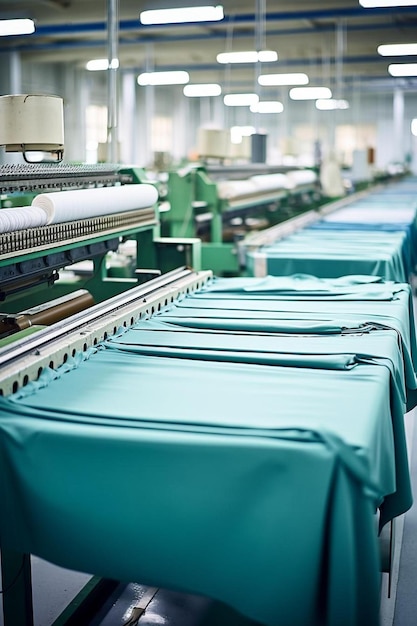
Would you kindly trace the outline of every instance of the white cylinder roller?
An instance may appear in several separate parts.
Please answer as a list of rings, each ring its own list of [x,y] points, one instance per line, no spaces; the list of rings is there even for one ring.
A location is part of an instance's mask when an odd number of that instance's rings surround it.
[[[32,206],[41,208],[47,216],[47,224],[52,224],[96,217],[151,207],[155,204],[158,198],[158,190],[152,185],[144,183],[87,189],[80,189],[45,193],[37,195],[32,202]]]
[[[41,151],[63,153],[64,143],[63,100],[57,96],[27,95],[10,95],[0,96],[0,145],[4,145],[7,152]]]
[[[0,234],[31,228],[43,226],[47,224],[47,213],[39,207],[33,206],[26,206],[22,207],[6,208],[0,210]]]

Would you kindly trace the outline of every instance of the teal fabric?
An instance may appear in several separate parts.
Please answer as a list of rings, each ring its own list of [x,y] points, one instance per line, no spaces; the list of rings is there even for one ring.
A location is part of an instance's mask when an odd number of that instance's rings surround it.
[[[252,252],[248,252],[248,268],[255,276],[254,263],[258,257],[266,261],[266,274],[285,276],[300,273],[308,273],[319,277],[330,278],[353,274],[364,274],[380,276],[389,280],[407,282],[408,276],[403,255],[403,249],[408,240],[405,232],[355,231],[321,231],[307,229]]]
[[[207,594],[268,625],[377,625],[379,579],[374,510],[391,494],[396,498],[396,514],[410,505],[409,496],[397,497],[393,422],[403,416],[390,414],[390,369],[366,363],[348,370],[323,370],[144,356],[111,349],[99,349],[78,363],[70,362],[8,399],[0,399],[1,493],[3,508],[0,524],[2,545],[34,553],[61,565],[105,576]]]
[[[360,274],[381,276],[388,280],[407,282],[417,262],[416,246],[417,242],[416,214],[417,210],[417,185],[415,179],[406,184],[402,181],[390,187],[350,202],[345,206],[326,215],[322,215],[320,220],[295,233],[255,250],[247,250],[246,263],[249,274],[256,276],[267,274],[279,276],[288,276],[298,273],[308,273],[319,277],[330,278],[354,274]]]
[[[204,360],[258,363],[325,369],[346,369],[351,368],[362,362],[380,363],[390,369],[400,401],[405,404],[407,393],[417,390],[417,378],[411,362],[399,349],[397,333],[393,330],[343,335],[319,336],[306,337],[298,335],[265,334],[261,335],[250,333],[244,335],[226,331],[219,331],[208,333],[201,333],[192,326],[187,327],[154,320],[142,322],[133,328],[111,338],[105,343],[106,347],[142,354]]]
[[[323,322],[343,319],[357,325],[373,324],[395,329],[401,338],[404,349],[410,356],[414,370],[417,371],[417,347],[411,287],[407,284],[387,282],[373,276],[371,282],[367,282],[366,277],[344,277],[334,280],[315,279],[314,277],[297,275],[294,279],[292,293],[289,287],[292,277],[268,277],[264,279],[243,278],[229,279],[216,278],[207,287],[187,298],[178,301],[168,311],[169,315],[179,317],[219,317],[223,319],[230,315],[243,316],[249,319],[263,317],[268,320],[268,315],[275,320],[319,320]],[[308,289],[303,289],[304,281],[310,284]],[[282,285],[285,285],[285,293],[290,295],[283,295]],[[228,280],[231,286],[227,292]]]
[[[415,339],[410,313],[411,294],[409,287],[359,275],[330,282],[302,276],[292,280],[216,279],[196,293],[185,296],[148,319],[142,319],[55,370],[46,369],[39,379],[7,398],[0,398],[0,546],[35,554],[64,567],[108,577],[208,595],[226,603],[266,626],[379,626],[379,556],[374,515],[379,508],[380,526],[410,508],[412,501],[402,413],[416,388]]]
[[[296,274],[291,276],[270,276],[249,281],[245,278],[232,278],[225,280],[216,276],[208,286],[203,288],[197,293],[195,297],[207,297],[207,294],[217,294],[221,293],[245,295],[272,295],[276,298],[324,299],[363,300],[394,300],[399,292],[409,291],[409,285],[392,281],[383,280],[380,276],[358,275],[343,276],[330,279],[325,279],[306,274]]]

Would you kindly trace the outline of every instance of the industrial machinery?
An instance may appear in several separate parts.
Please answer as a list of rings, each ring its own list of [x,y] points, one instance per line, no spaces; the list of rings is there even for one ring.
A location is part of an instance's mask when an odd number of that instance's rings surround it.
[[[202,276],[186,267],[199,267],[200,240],[196,239],[168,239],[160,236],[157,186],[150,183],[142,171],[108,164],[88,165],[44,162],[38,164],[4,165],[0,167],[0,350],[1,370],[0,395],[7,396],[37,379],[42,371],[59,366],[79,352],[84,352],[124,325],[130,325],[138,316],[151,314],[177,297],[201,285],[208,272]],[[32,609],[31,560],[29,555],[18,555],[2,547],[2,568],[3,608],[6,626],[32,624]],[[110,582],[93,577],[66,610],[66,615],[77,609],[75,619],[98,595],[108,594],[112,587]],[[16,581],[16,564],[19,575]]]
[[[237,243],[249,233],[272,226],[318,205],[322,201],[316,171],[304,169],[299,170],[255,164],[231,166],[203,164],[190,164],[182,168],[169,172],[168,176],[166,198],[170,209],[161,214],[162,233],[167,236],[180,237],[199,237],[202,241],[202,267],[213,270],[217,275],[238,275],[243,269],[244,259],[239,256]]]
[[[61,302],[55,304],[55,312],[60,304],[69,317],[61,320],[58,314],[50,314],[51,326],[38,326],[36,312],[22,313],[16,324],[26,319],[29,325],[32,319],[34,325],[23,331],[17,333],[0,342],[0,396],[8,396],[40,377],[41,373],[63,365],[77,354],[84,354],[104,339],[116,333],[117,329],[130,326],[137,319],[151,315],[179,297],[202,287],[211,276],[211,272],[195,272],[182,266],[97,304],[92,304],[84,291],[73,294],[73,299],[81,301],[78,312],[68,299],[61,298]],[[31,558],[29,554],[21,554],[2,546],[1,556],[4,626],[28,626],[33,624],[33,611]],[[116,582],[93,575],[56,620],[56,624],[82,624],[97,602],[103,602],[115,587]]]
[[[142,171],[109,165],[31,164],[5,165],[0,167],[1,208],[0,213],[0,267],[1,335],[9,335],[12,331],[44,324],[76,311],[79,306],[83,308],[92,302],[100,302],[155,276],[182,265],[199,268],[199,240],[169,240],[159,237],[158,193],[156,187],[148,182]],[[120,256],[120,248],[128,247],[128,253]],[[50,217],[55,206],[59,214],[54,218]]]

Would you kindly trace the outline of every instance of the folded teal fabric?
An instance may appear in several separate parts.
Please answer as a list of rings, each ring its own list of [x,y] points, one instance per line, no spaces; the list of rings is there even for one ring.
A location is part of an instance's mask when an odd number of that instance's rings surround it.
[[[291,235],[254,250],[249,248],[246,255],[246,264],[249,275],[256,276],[274,275],[279,276],[288,276],[299,273],[312,274],[318,277],[329,278],[357,274],[380,276],[386,279],[403,282],[407,281],[417,262],[416,245],[417,241],[416,214],[417,210],[415,181],[409,189],[400,184],[394,185],[390,192],[384,190],[350,202],[345,206],[331,212],[322,211],[322,219]]]
[[[405,352],[409,353],[414,368],[417,372],[417,347],[411,287],[404,283],[386,283],[379,278],[380,288],[386,288],[387,298],[380,299],[373,290],[377,284],[363,282],[361,287],[357,277],[353,277],[357,288],[356,297],[346,300],[333,297],[312,296],[308,293],[300,293],[299,298],[287,297],[281,298],[278,291],[263,290],[262,284],[263,280],[247,278],[231,279],[216,279],[203,290],[179,300],[172,306],[166,309],[161,315],[181,318],[186,317],[220,317],[223,321],[229,316],[242,316],[248,319],[258,319],[270,315],[273,320],[287,319],[302,320],[318,320],[323,323],[344,319],[353,325],[372,324],[395,329],[401,337]],[[334,281],[319,281],[324,282],[323,291],[327,282],[329,282],[328,290],[335,289]],[[295,288],[299,287],[303,279],[298,276],[294,278]],[[275,277],[268,277],[268,288],[273,285]],[[291,277],[285,279],[287,287],[291,284]],[[350,277],[340,279],[348,283]],[[226,291],[229,280],[231,289]],[[252,292],[246,289],[252,287]]]
[[[325,279],[306,274],[296,274],[289,276],[277,276],[269,275],[264,278],[249,281],[245,278],[236,278],[224,279],[215,277],[211,283],[198,292],[197,296],[204,297],[208,294],[216,294],[223,293],[244,295],[249,294],[272,295],[276,297],[316,298],[321,299],[331,298],[332,299],[391,300],[395,298],[396,294],[409,288],[407,284],[383,280],[380,276],[358,275],[343,276],[330,279]]]
[[[349,369],[362,362],[379,363],[390,368],[396,391],[399,395],[399,401],[406,404],[409,397],[415,398],[417,386],[417,378],[408,353],[404,354],[400,348],[397,334],[393,329],[363,334],[308,336],[289,334],[266,334],[224,332],[217,330],[213,332],[200,332],[193,326],[181,326],[167,322],[151,319],[137,324],[131,329],[123,330],[105,342],[105,347],[149,355],[162,356],[173,356],[190,359],[258,363],[296,367],[327,369]]]
[[[390,368],[368,363],[346,370],[284,367],[247,363],[217,362],[148,356],[101,347],[50,372],[9,398],[0,398],[0,490],[3,508],[0,524],[1,545],[34,553],[63,566],[104,576],[206,594],[223,601],[264,624],[275,626],[282,622],[296,625],[378,625],[379,574],[374,518],[376,506],[389,507],[389,517],[409,508],[412,496],[399,470],[406,472],[407,458],[398,454],[402,413],[390,403]]]
[[[388,280],[407,282],[409,262],[406,258],[408,241],[406,232],[399,231],[391,232],[369,231],[322,230],[306,229],[272,244],[247,253],[247,266],[250,273],[255,276],[269,275],[287,276],[299,273],[306,273],[325,278],[362,274],[380,276]]]
[[[307,276],[258,279],[215,279],[198,292],[185,295],[149,318],[143,318],[55,370],[46,369],[37,381],[0,400],[0,547],[32,553],[61,566],[127,582],[136,582],[207,595],[226,603],[265,626],[378,626],[380,578],[375,516],[378,509],[380,526],[409,509],[412,503],[403,415],[417,395],[415,333],[411,314],[412,300],[408,285],[358,275],[329,281]]]

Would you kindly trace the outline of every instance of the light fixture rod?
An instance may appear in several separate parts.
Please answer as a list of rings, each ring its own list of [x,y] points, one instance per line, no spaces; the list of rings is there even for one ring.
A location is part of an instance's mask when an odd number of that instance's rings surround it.
[[[117,102],[118,98],[117,87],[118,65],[113,61],[118,58],[118,8],[119,0],[107,0],[108,39],[108,72],[107,76],[108,100],[107,123],[107,161],[111,163],[116,163],[118,159],[117,151],[118,141],[118,130],[117,123],[118,111]]]

